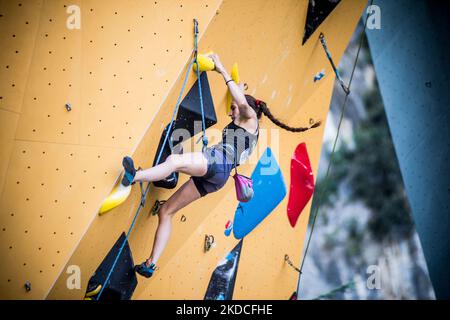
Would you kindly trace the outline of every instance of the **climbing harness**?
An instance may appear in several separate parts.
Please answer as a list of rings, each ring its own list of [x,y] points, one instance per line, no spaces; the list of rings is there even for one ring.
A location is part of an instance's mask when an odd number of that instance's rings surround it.
[[[325,177],[323,178],[326,184],[330,170],[334,157],[335,150],[339,136],[340,130],[348,99],[350,93],[350,89],[361,49],[363,41],[364,32],[362,32],[360,37],[359,44],[352,71],[350,77],[348,87],[343,86],[343,88],[346,94],[342,107],[341,113],[336,135],[333,146]],[[314,211],[312,224],[305,250],[299,271],[300,273],[298,284],[297,292],[300,292],[300,285],[302,272],[304,265],[305,259],[307,255],[310,243],[314,229],[316,220],[320,206],[322,202],[326,189],[326,185],[324,185],[318,198],[318,203]],[[364,30],[366,29],[369,16],[369,13],[367,13],[364,25]],[[332,63],[333,68],[336,71],[334,64],[331,59],[331,57],[328,52],[327,54],[329,58]],[[322,33],[320,37],[322,44],[324,44],[324,38]],[[342,86],[344,82],[339,77]],[[370,0],[370,4],[371,6],[374,0]],[[324,48],[327,50],[325,44]]]
[[[109,282],[115,267],[121,255],[131,233],[141,209],[145,206],[145,201],[151,185],[151,182],[148,183],[144,192],[143,183],[144,182],[140,181],[141,198],[140,203],[125,238],[113,263],[104,282],[103,283],[96,299],[99,300],[104,290],[107,286]],[[198,23],[196,19],[194,19],[194,59],[190,63],[185,76],[180,94],[179,94],[177,102],[168,128],[168,132],[171,132],[172,127],[180,105],[182,96],[185,89],[188,77],[194,63],[198,64],[197,60],[198,44]],[[206,135],[206,131],[201,86],[199,69],[197,66],[197,74],[199,85],[200,102],[201,106],[203,133],[203,150],[206,149],[208,142]],[[165,146],[168,141],[168,135],[166,135],[155,164],[160,164],[161,157]]]

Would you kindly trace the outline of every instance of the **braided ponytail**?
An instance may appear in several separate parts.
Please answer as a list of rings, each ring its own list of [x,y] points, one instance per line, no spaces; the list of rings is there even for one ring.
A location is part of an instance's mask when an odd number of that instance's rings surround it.
[[[321,121],[315,123],[309,127],[306,128],[302,127],[291,127],[283,123],[272,114],[270,110],[267,106],[265,102],[258,100],[253,97],[249,95],[245,95],[247,102],[255,111],[259,120],[262,114],[266,116],[276,125],[288,131],[295,132],[303,132],[315,128],[319,127],[321,125]]]

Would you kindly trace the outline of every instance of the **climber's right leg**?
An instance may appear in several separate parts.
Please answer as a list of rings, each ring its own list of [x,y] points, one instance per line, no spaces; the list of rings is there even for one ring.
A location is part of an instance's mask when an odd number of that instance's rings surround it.
[[[207,170],[207,160],[202,152],[194,152],[179,155],[175,154],[169,155],[164,162],[151,168],[143,170],[135,171],[133,160],[129,157],[125,157],[123,160],[123,165],[125,170],[125,174],[122,180],[122,184],[126,186],[137,181],[145,181],[150,182],[162,180],[174,172],[181,172],[193,176],[202,176],[206,174]]]

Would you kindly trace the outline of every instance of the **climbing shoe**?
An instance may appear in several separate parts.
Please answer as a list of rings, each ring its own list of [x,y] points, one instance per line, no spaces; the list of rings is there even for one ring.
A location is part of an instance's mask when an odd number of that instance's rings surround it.
[[[150,278],[153,274],[156,269],[156,265],[153,263],[152,263],[148,266],[147,267],[146,262],[144,262],[139,265],[136,265],[135,267],[135,271],[142,276],[147,277],[145,278]]]
[[[127,156],[123,158],[123,162],[122,163],[125,171],[121,184],[125,186],[129,186],[131,183],[132,185],[136,182],[133,182],[136,172],[133,161],[131,157]]]

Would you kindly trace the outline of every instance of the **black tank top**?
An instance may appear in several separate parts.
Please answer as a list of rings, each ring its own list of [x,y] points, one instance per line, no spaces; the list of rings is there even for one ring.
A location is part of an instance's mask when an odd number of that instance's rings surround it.
[[[258,140],[259,134],[259,124],[258,122],[257,134],[252,134],[245,129],[237,125],[232,121],[223,129],[222,136],[222,141],[214,147],[223,151],[224,155],[229,163],[234,163],[236,159],[237,166],[246,161],[256,146]]]

